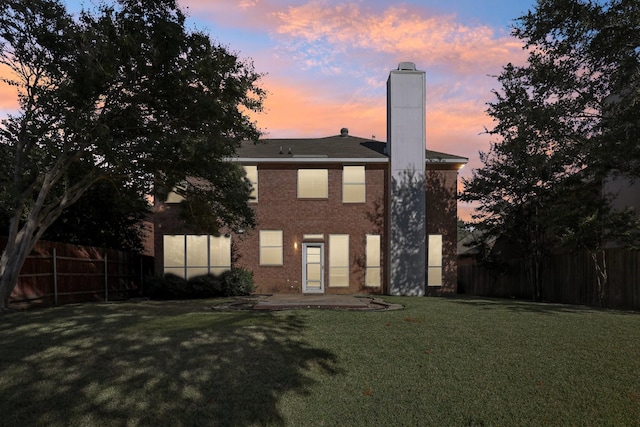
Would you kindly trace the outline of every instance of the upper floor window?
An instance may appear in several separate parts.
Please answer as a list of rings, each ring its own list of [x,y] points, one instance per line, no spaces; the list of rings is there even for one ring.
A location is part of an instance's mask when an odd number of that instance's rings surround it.
[[[251,199],[248,201],[252,203],[257,203],[258,199],[258,173],[257,166],[253,165],[245,165],[244,168],[247,178],[250,182],[252,186],[252,191],[250,195]]]
[[[186,189],[186,182],[181,182],[172,189],[167,196],[166,200],[164,201],[167,203],[181,203],[184,199],[184,197],[179,194],[178,195],[178,191],[184,192]]]
[[[298,169],[298,177],[297,190],[298,198],[328,198],[328,169]]]
[[[366,201],[365,186],[365,166],[343,166],[343,203],[363,203]]]

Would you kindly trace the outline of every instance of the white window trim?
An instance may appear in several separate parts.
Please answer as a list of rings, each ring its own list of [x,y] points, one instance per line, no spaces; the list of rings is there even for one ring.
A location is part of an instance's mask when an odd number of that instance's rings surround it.
[[[167,272],[167,269],[175,271],[180,270],[181,274],[177,275],[187,280],[200,274],[191,275],[190,272],[199,269],[206,269],[206,274],[220,274],[220,270],[227,271],[231,269],[231,242],[230,237],[203,235],[206,236],[206,262],[201,265],[189,265],[188,262],[189,257],[187,240],[189,236],[198,236],[194,235],[180,234],[182,235],[167,235],[163,237],[163,246],[166,247],[166,240],[164,237],[179,238],[182,244],[182,262],[174,265],[168,264],[165,256],[163,260],[163,274],[170,273],[173,271]],[[229,239],[229,256],[224,258],[229,263],[213,263],[211,257],[211,251],[212,239]],[[217,273],[213,271],[218,269]]]
[[[257,203],[259,198],[258,171],[257,165],[244,165],[245,173],[247,178],[251,184],[253,188],[252,194],[253,198],[249,199],[249,203]],[[250,173],[248,167],[252,169]]]
[[[329,287],[333,287],[336,288],[340,287],[344,288],[348,288],[350,283],[350,267],[349,234],[329,234]],[[332,256],[334,248],[337,240],[333,240],[338,237],[342,238],[346,237],[346,250],[347,256],[338,258],[342,261],[338,265],[334,265],[334,262],[332,262]],[[342,271],[346,271],[346,284],[335,284],[332,280],[332,273],[335,269],[339,269]]]
[[[443,283],[443,237],[440,233],[435,235],[428,235],[428,255],[427,278],[427,285],[431,287],[441,287]],[[436,248],[439,248],[439,251],[435,251]]]
[[[260,230],[259,245],[259,262],[261,266],[283,266],[284,261],[283,246],[283,230]],[[263,262],[263,250],[269,248],[280,248],[280,263],[267,263]],[[262,238],[263,233],[275,233],[277,232],[280,236],[280,241],[279,245],[263,245],[263,236]]]
[[[344,165],[343,168],[342,198],[343,203],[349,204],[354,203],[366,203],[366,170],[365,166],[357,165]],[[348,168],[357,168],[362,169],[362,181],[347,181],[345,178],[345,170]],[[347,193],[346,188],[349,187],[357,187],[362,187],[363,192],[362,199],[356,200],[344,200]]]
[[[328,189],[328,169],[314,169],[306,168],[308,169],[301,168],[303,169],[298,169],[297,176],[297,199],[327,199],[329,190]],[[306,171],[324,171],[326,178],[324,183],[323,194],[319,195],[310,196],[301,194],[304,189],[301,185],[303,182],[304,176]]]
[[[379,288],[381,285],[381,236],[377,234],[376,235],[366,234],[365,261],[365,286]],[[375,249],[377,253],[377,257],[370,257],[369,254],[371,249]],[[371,284],[373,277],[376,277],[375,284]],[[376,240],[376,247],[374,248],[369,245],[373,245]]]

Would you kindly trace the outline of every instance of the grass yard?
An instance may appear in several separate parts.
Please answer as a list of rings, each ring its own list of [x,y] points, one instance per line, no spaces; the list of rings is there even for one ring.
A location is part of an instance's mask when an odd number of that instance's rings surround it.
[[[220,312],[209,309],[217,301],[161,302],[91,304],[0,315],[0,426],[214,426],[218,425],[357,426],[539,426],[640,426],[640,313],[594,310],[578,307],[483,299],[384,298],[406,306],[402,311],[366,312],[318,310],[270,312]]]

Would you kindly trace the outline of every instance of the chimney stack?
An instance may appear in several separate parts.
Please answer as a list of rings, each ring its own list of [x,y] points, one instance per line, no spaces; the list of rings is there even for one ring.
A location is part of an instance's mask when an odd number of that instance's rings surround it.
[[[387,147],[389,158],[389,187],[390,191],[388,224],[389,256],[387,269],[388,275],[389,291],[390,295],[416,295],[421,296],[425,294],[426,260],[426,195],[425,186],[426,164],[425,154],[426,148],[426,81],[425,72],[417,70],[413,62],[401,62],[396,70],[391,70],[387,83]]]

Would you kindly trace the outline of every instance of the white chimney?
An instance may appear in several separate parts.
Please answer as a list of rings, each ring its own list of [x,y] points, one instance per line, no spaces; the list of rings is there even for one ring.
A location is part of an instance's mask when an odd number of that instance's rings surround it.
[[[387,144],[390,170],[389,177],[389,223],[387,228],[389,241],[388,273],[389,293],[393,295],[425,295],[426,251],[426,204],[425,181],[426,163],[425,159],[426,143],[426,81],[425,72],[417,70],[413,62],[401,62],[396,70],[391,70],[387,83]]]

